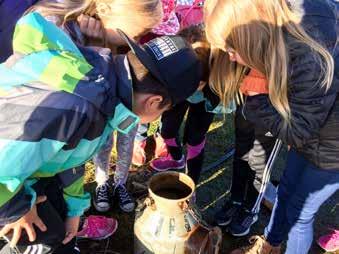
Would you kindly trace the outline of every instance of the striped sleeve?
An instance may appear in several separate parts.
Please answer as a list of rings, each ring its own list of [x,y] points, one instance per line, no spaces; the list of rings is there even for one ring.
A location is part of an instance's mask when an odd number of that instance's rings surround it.
[[[57,153],[63,147],[63,142],[58,142],[44,139],[39,142],[33,142],[14,140],[6,140],[0,138],[0,160],[1,164],[0,169],[0,226],[15,221],[30,210],[36,199],[36,195],[33,189],[28,185],[26,180],[38,169],[44,164],[46,160]]]
[[[6,185],[0,183],[0,227],[5,225],[16,221],[29,211],[36,200],[36,196],[34,192],[30,187],[26,188],[22,185],[15,191],[11,191],[7,189]]]
[[[84,170],[85,172],[84,166],[79,167],[67,170],[57,175],[61,182],[63,189],[63,194],[65,201],[67,205],[67,216],[70,217],[79,216],[83,215],[85,210],[90,207],[90,194],[84,191]]]

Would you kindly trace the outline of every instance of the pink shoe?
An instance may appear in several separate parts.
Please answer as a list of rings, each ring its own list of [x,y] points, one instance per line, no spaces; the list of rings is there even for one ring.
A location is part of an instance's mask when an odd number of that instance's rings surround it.
[[[160,134],[156,134],[155,137],[156,148],[155,149],[155,158],[166,157],[168,155],[168,151],[167,146],[164,140],[161,136]]]
[[[139,166],[143,166],[146,162],[146,154],[145,150],[146,144],[146,139],[142,141],[135,141],[134,143],[134,147],[132,159],[132,164],[141,167]]]
[[[85,219],[85,221],[82,230],[77,233],[77,237],[83,239],[102,240],[107,238],[114,234],[118,227],[118,223],[116,219],[112,218],[108,218],[103,216],[96,216],[92,215]]]
[[[181,169],[185,167],[185,159],[184,155],[180,160],[174,160],[170,154],[169,154],[165,157],[163,157],[156,159],[153,160],[150,165],[153,169],[160,172],[169,170],[170,169]]]
[[[334,252],[339,250],[339,230],[332,230],[332,231],[330,234],[320,237],[317,242],[319,246],[327,252]]]

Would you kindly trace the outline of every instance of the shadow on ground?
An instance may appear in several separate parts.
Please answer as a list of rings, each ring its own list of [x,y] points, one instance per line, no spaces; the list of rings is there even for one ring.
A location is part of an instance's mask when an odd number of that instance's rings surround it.
[[[220,208],[227,197],[229,188],[231,183],[231,159],[215,168],[205,172],[202,176],[201,182],[197,189],[197,203],[201,210],[206,221],[212,222],[215,213]],[[112,216],[118,219],[119,227],[116,233],[110,239],[98,242],[92,241],[78,242],[83,254],[100,254],[98,253],[114,254],[118,253],[123,254],[133,254],[133,232],[134,214],[121,213],[116,204],[110,213],[104,214],[107,216]],[[223,119],[216,119],[208,135],[208,141],[206,151],[206,166],[215,161],[223,155],[227,147],[233,143],[233,128],[231,118],[226,118],[223,126]],[[337,193],[321,207],[316,219],[314,227],[315,239],[327,232],[328,227],[335,228],[339,228],[339,212],[338,214],[339,193]],[[145,193],[144,187],[151,173],[146,169],[139,169],[139,173],[133,173],[130,178],[128,186],[137,197]],[[236,238],[232,237],[224,231],[221,254],[227,254],[236,247],[242,246],[247,243],[248,237]],[[267,209],[262,208],[261,215],[259,221],[253,226],[251,234],[262,234],[264,229],[268,222],[270,213]],[[278,162],[276,163],[272,178],[278,181],[284,165],[285,152],[283,151]],[[87,171],[86,178],[89,183],[93,178],[93,168],[90,164]],[[314,244],[309,254],[315,254],[324,253]],[[87,184],[87,189],[94,190],[94,183]],[[95,214],[94,210],[90,210],[87,214]]]

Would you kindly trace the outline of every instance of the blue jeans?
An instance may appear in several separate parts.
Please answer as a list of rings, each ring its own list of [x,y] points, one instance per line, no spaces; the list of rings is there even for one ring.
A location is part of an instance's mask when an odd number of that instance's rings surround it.
[[[287,164],[279,185],[277,199],[268,225],[265,230],[265,236],[268,242],[273,246],[277,246],[287,239],[287,246],[285,254],[307,254],[311,246],[313,239],[313,224],[315,216],[321,205],[332,195],[339,189],[339,172],[319,169],[297,152],[291,149],[288,154]]]

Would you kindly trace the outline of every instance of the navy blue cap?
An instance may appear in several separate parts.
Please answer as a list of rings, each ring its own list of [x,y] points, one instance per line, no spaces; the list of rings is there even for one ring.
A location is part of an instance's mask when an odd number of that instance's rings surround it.
[[[195,52],[191,46],[186,40],[179,36],[164,36],[156,38],[142,45],[139,45],[132,40],[120,30],[119,31],[120,35],[122,36],[138,59],[153,76],[156,79],[167,88],[172,100],[172,104],[177,104],[185,100],[196,91],[202,78],[202,66]]]

